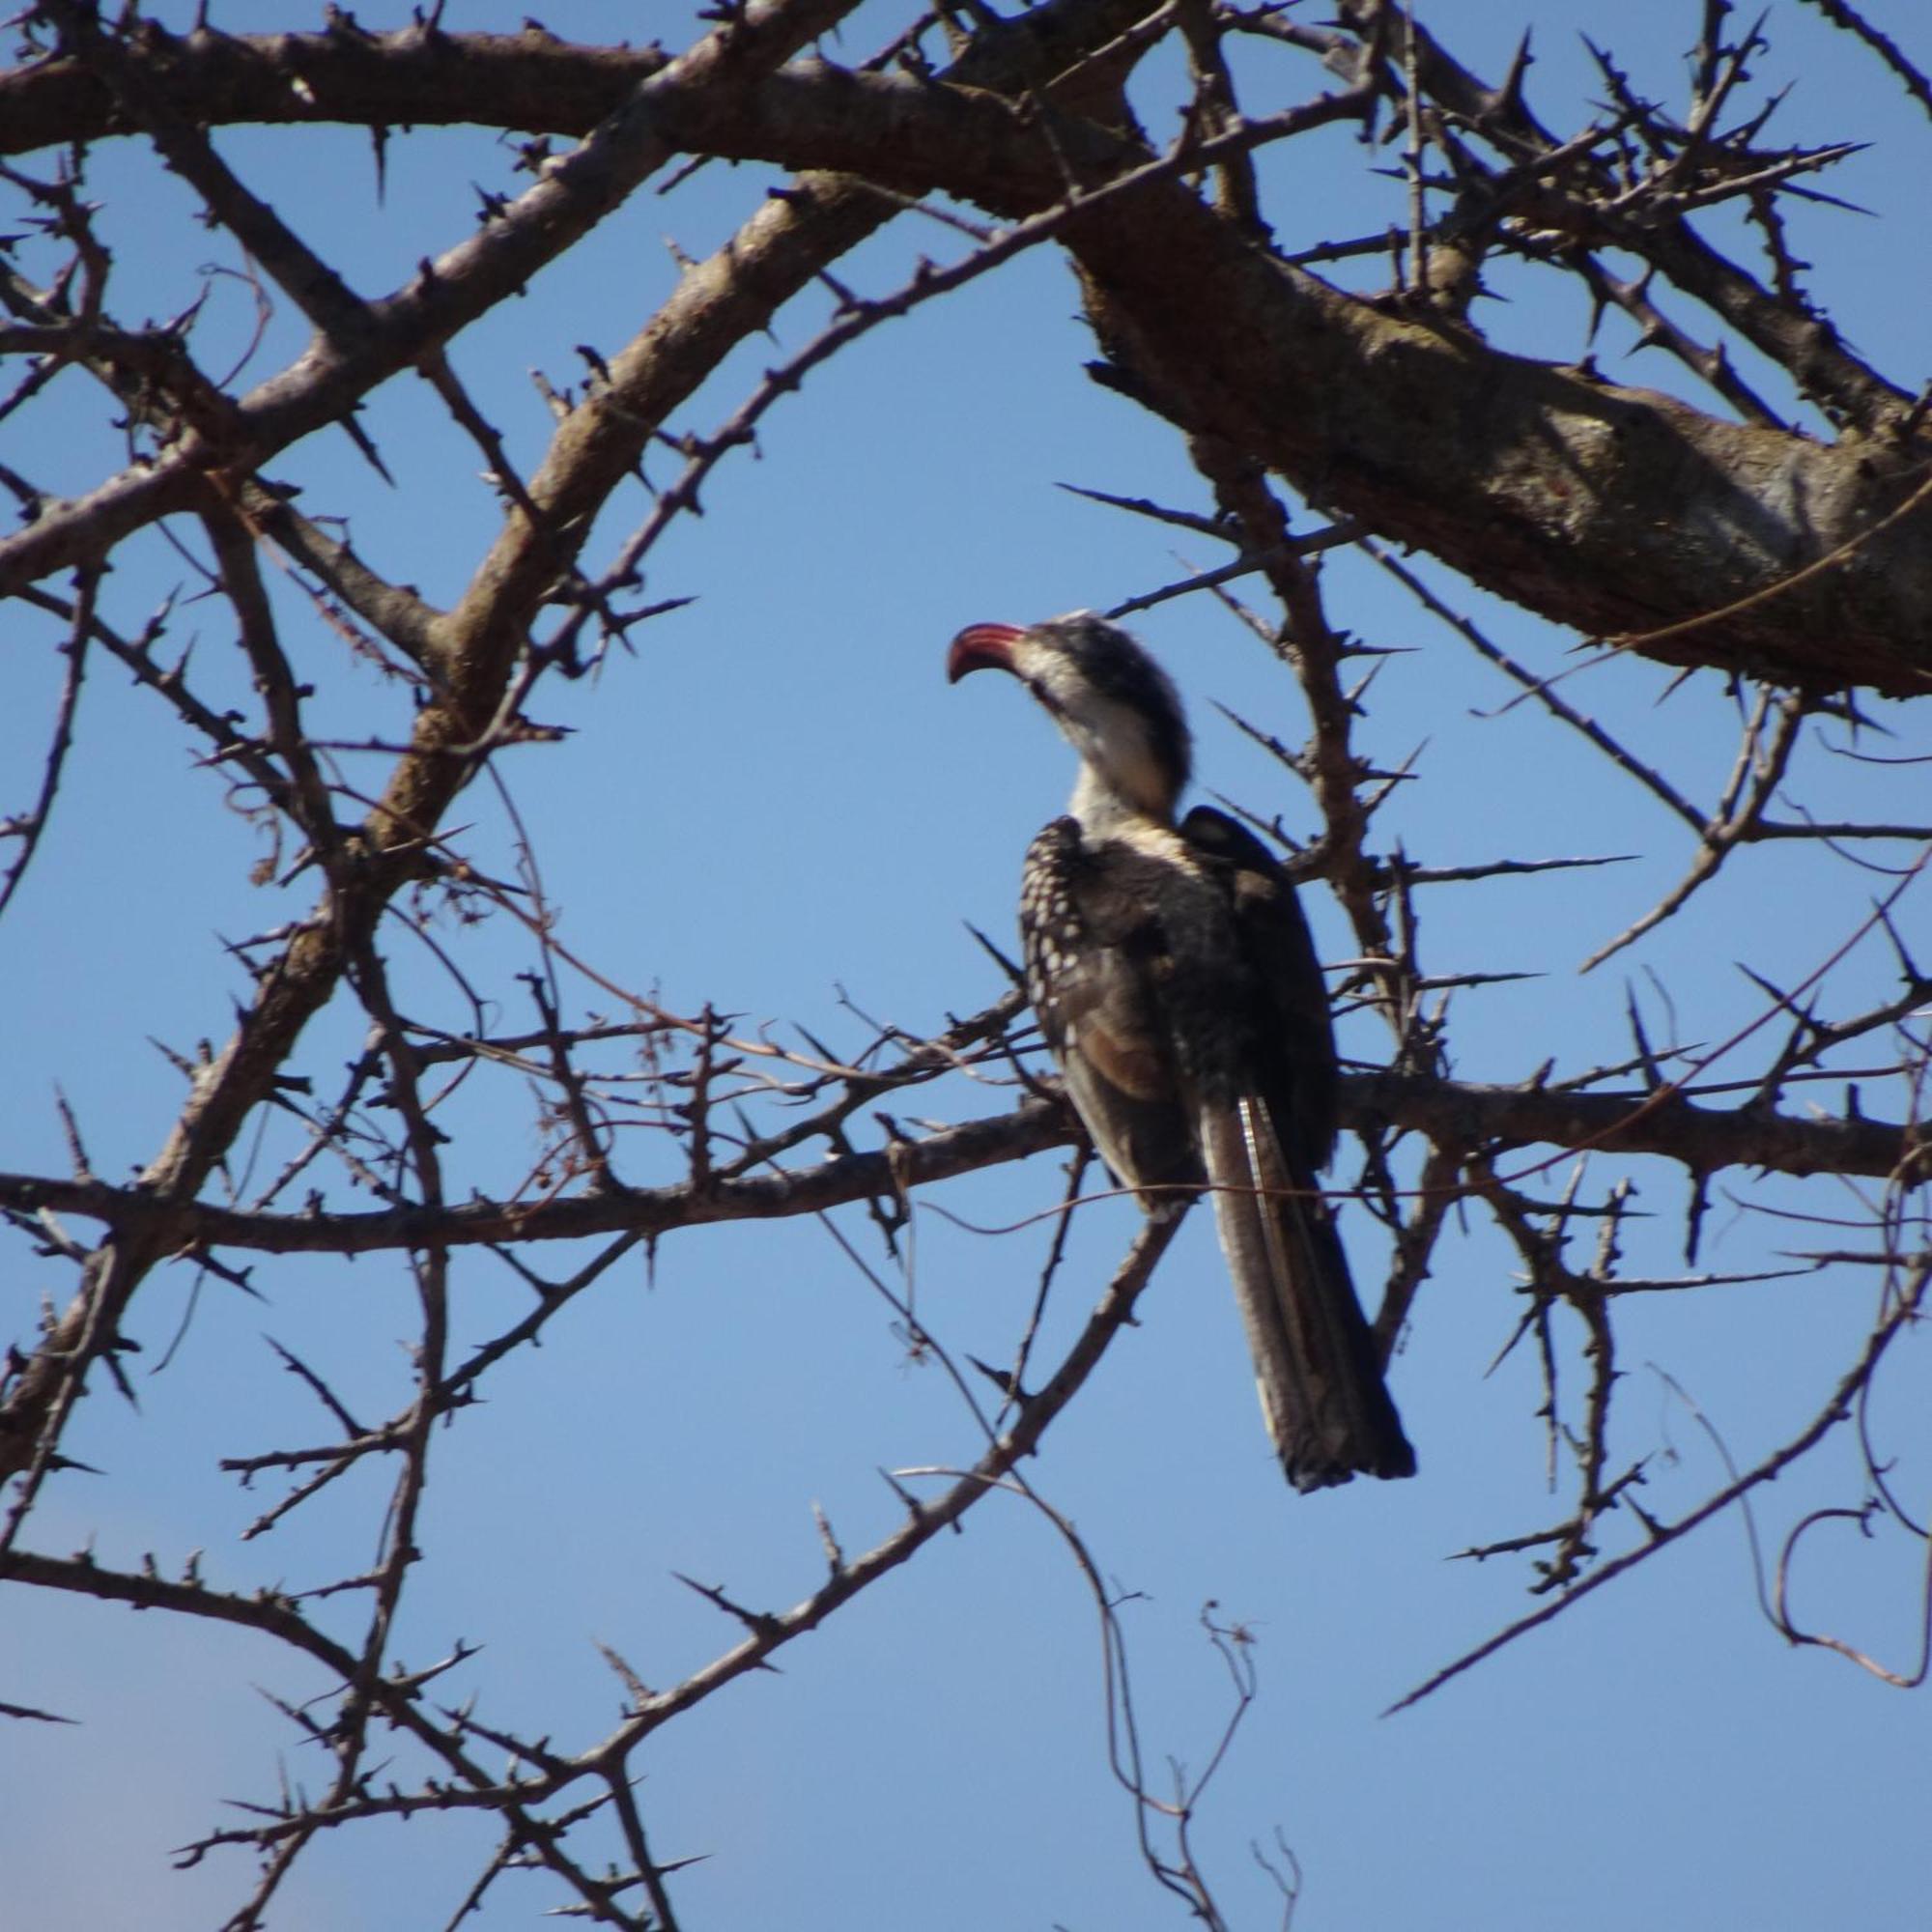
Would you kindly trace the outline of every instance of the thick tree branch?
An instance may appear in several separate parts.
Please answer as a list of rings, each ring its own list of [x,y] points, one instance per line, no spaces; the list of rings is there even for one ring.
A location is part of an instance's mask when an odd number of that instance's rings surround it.
[[[1311,499],[1396,541],[1427,549],[1494,592],[1573,629],[1618,639],[1664,662],[1745,668],[1773,682],[1917,696],[1932,688],[1932,502],[1913,500],[1926,473],[1918,454],[1864,441],[1827,446],[1798,435],[1718,419],[1673,398],[1496,351],[1462,329],[1394,317],[1266,254],[1174,178],[1183,157],[1158,162],[1129,141],[1091,125],[902,77],[795,67],[729,99],[683,97],[666,113],[666,131],[683,147],[794,164],[861,171],[912,193],[938,185],[1009,215],[1037,213],[1078,192],[1059,234],[1084,274],[1091,317],[1124,388],[1192,430],[1213,432],[1285,476]]]
[[[205,27],[176,38],[154,22],[144,22],[138,56],[185,117],[202,126],[317,124],[385,126],[484,125],[582,136],[615,109],[633,88],[669,65],[665,49],[574,45],[532,27],[518,35],[452,34],[423,25],[379,35],[363,32],[344,13],[327,32],[242,36]],[[106,81],[79,61],[62,56],[0,74],[0,153],[17,155],[71,142],[87,143],[133,131]]]
[[[1428,549],[1494,592],[1588,635],[1626,638],[1663,662],[1741,668],[1776,682],[1917,696],[1932,685],[1932,513],[1923,506],[1881,529],[1920,480],[1915,454],[1873,441],[1828,447],[1774,429],[1720,421],[1673,399],[1496,352],[1462,329],[1397,318],[1288,267],[1159,170],[1079,210],[1063,236],[1086,276],[1093,321],[1124,384],[1155,408],[1229,439],[1320,502],[1396,541]],[[687,71],[688,58],[644,80],[624,111],[505,214],[411,288],[379,304],[372,341],[267,384],[242,405],[243,447],[255,456],[321,424],[414,353],[450,335],[595,219],[639,177],[639,156],[677,149],[856,173],[907,192],[940,186],[1005,213],[1033,213],[1147,164],[1147,151],[1092,124],[903,76],[800,66],[762,80]],[[74,561],[146,518],[181,505],[178,466],[210,460],[192,445],[0,543],[0,588]],[[387,49],[401,65],[436,58],[414,46]],[[1778,587],[1828,556],[1835,561],[1786,590]],[[1269,131],[1252,123],[1233,138],[1252,144]]]
[[[816,1214],[1075,1143],[1072,1118],[1053,1102],[1030,1098],[1009,1115],[966,1122],[882,1151],[840,1154],[806,1169],[650,1188],[612,1190],[529,1204],[477,1200],[438,1208],[415,1206],[355,1213],[255,1213],[199,1202],[166,1202],[94,1179],[0,1175],[0,1207],[93,1218],[178,1252],[228,1248],[271,1253],[361,1253],[624,1234],[649,1236],[723,1222]],[[1908,1179],[1926,1171],[1932,1133],[1872,1119],[1820,1121],[1749,1108],[1724,1113],[1677,1096],[1459,1083],[1384,1072],[1344,1077],[1344,1124],[1399,1127],[1454,1147],[1548,1145],[1671,1158],[1701,1174],[1738,1165],[1797,1176],[1825,1172]]]

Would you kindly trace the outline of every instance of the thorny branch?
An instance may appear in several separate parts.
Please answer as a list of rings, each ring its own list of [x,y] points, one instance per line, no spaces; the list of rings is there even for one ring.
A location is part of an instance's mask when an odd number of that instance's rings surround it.
[[[1798,1554],[1825,1524],[1923,1541],[1869,1396],[1897,1337],[1923,1317],[1929,976],[1901,901],[1932,851],[1921,807],[1859,811],[1819,781],[1819,748],[1869,757],[1860,689],[1918,696],[1927,685],[1926,400],[1880,373],[1808,289],[1795,221],[1829,201],[1820,183],[1857,145],[1776,146],[1758,29],[1704,8],[1686,99],[1647,99],[1608,48],[1597,50],[1603,103],[1560,134],[1531,110],[1527,62],[1478,78],[1396,0],[1343,0],[1321,26],[1214,0],[1062,0],[905,21],[871,60],[828,36],[851,0],[727,0],[682,53],[396,29],[174,36],[131,10],[41,0],[0,79],[0,180],[19,199],[0,269],[0,422],[53,425],[91,384],[119,466],[62,489],[0,463],[20,526],[0,539],[0,585],[57,672],[0,891],[17,927],[52,870],[102,664],[184,744],[258,839],[257,883],[278,895],[273,923],[223,942],[241,971],[225,1041],[163,1048],[186,1086],[176,1120],[132,1179],[98,1172],[65,1101],[51,1159],[69,1170],[0,1175],[43,1305],[0,1366],[1,1579],[248,1631],[323,1671],[327,1689],[277,1704],[327,1771],[183,1850],[246,1849],[261,1861],[230,1924],[262,1924],[308,1846],[369,1820],[487,1814],[497,1839],[451,1922],[516,1871],[540,1868],[593,1919],[677,1923],[670,1882],[639,1789],[650,1740],[839,1611],[995,1492],[1043,1513],[1100,1611],[1111,1758],[1154,1878],[1206,1924],[1229,1924],[1192,1833],[1199,1802],[1255,1691],[1249,1633],[1204,1618],[1235,1704],[1207,1768],[1161,1797],[1142,1756],[1115,1590],[1027,1466],[1133,1309],[1174,1228],[1151,1224],[1056,1358],[1079,1153],[995,1406],[892,1271],[909,1279],[920,1190],[1075,1144],[1014,993],[908,1029],[848,1015],[831,1040],[678,1005],[584,957],[550,897],[506,776],[508,753],[562,735],[530,709],[554,677],[618,679],[643,627],[691,601],[644,583],[810,376],[876,353],[883,327],[1057,248],[1074,265],[1109,387],[1174,422],[1202,484],[1196,504],[1087,491],[1230,555],[1118,606],[1142,610],[1208,592],[1292,680],[1293,696],[1237,723],[1284,777],[1250,817],[1346,929],[1335,988],[1362,1055],[1344,1080],[1350,1156],[1333,1177],[1390,1245],[1377,1333],[1395,1351],[1471,1227],[1508,1244],[1522,1306],[1492,1320],[1539,1368],[1548,1483],[1568,1492],[1538,1524],[1465,1552],[1526,1557],[1547,1601],[1403,1700],[1431,1690],[1737,1504],[1854,1420],[1867,1497],[1803,1517],[1760,1593],[1775,1629],[1908,1686],[1925,1675],[1799,1617]],[[822,1511],[825,1578],[788,1610],[753,1608],[714,1582],[693,1585],[741,1634],[656,1690],[612,1650],[625,1712],[614,1730],[574,1750],[442,1701],[469,1640],[412,1670],[398,1653],[415,1577],[435,1559],[431,1464],[463,1454],[469,1414],[609,1292],[620,1263],[725,1224],[865,1208],[887,1261],[877,1274],[842,1226],[843,1250],[887,1296],[912,1351],[940,1361],[981,1435],[966,1470],[923,1465],[889,1477],[901,1520],[849,1557]],[[1747,866],[1856,856],[1888,895],[1858,932],[1799,981],[1744,962],[1747,1017],[1714,1048],[1679,1026],[1667,985],[1625,997],[1631,1039],[1598,1064],[1567,1037],[1473,1077],[1466,1045],[1490,990],[1530,969],[1517,954],[1473,959],[1448,894],[1505,897],[1609,861],[1553,858],[1536,835],[1470,858],[1436,822],[1411,854],[1406,796],[1430,783],[1430,753],[1390,737],[1377,706],[1412,639],[1358,635],[1350,545],[1411,593],[1438,661],[1444,638],[1623,790],[1695,842],[1649,908],[1608,938],[1593,907],[1588,965],[1712,911]],[[277,1492],[240,1534],[289,1542],[322,1511],[376,1496],[364,1558],[298,1590],[122,1566],[38,1547],[47,1488],[77,1463],[90,1383],[129,1392],[151,1304],[177,1261],[213,1289],[257,1294],[262,1257],[394,1257],[413,1318],[402,1382],[271,1344],[273,1365],[325,1420],[222,1458],[232,1477]],[[1765,1178],[1819,1177],[1872,1194],[1831,1250],[1787,1272],[1869,1269],[1884,1284],[1868,1332],[1810,1421],[1674,1516],[1654,1513],[1650,1453],[1624,1447],[1627,1301],[1700,1293],[1781,1271],[1660,1269],[1637,1206],[1681,1173],[1688,1267],[1725,1186],[1742,1213],[1783,1213]],[[539,379],[555,417],[532,461],[451,349],[677,162],[758,159],[795,170],[573,386]],[[472,233],[435,238],[403,284],[369,295],[212,132],[237,125],[439,125],[528,136]],[[378,475],[412,371],[483,468],[496,525],[443,606],[368,560],[339,518],[296,502],[307,444],[340,427]],[[91,148],[126,142],[185,185],[260,304],[235,368],[209,313],[153,294],[88,181]],[[1402,174],[1388,233],[1321,236],[1275,187],[1278,159],[1324,127],[1395,128]],[[1637,650],[1726,678],[1738,749],[1726,773],[1631,719],[1627,689],[1604,693]],[[1584,635],[1621,646],[1553,672],[1462,604],[1414,546]],[[1493,351],[1484,297],[1573,282],[1591,320],[1536,364]],[[1718,412],[1607,384],[1591,358],[1622,327]],[[895,226],[941,234],[952,252],[897,275],[842,265]],[[1159,139],[1125,81],[1170,39],[1181,86]],[[1919,70],[1840,0],[1812,0],[1918,101]],[[473,1108],[528,1122],[516,1174],[472,1157]],[[731,359],[782,317],[805,338],[714,403]],[[510,828],[505,850],[453,818],[486,776]],[[1310,270],[1387,257],[1392,286],[1350,293]],[[1706,238],[1713,211],[1737,212],[1762,259],[1747,265]],[[507,1293],[486,1323],[456,1323],[473,1275]],[[298,318],[306,335],[273,374],[240,378]],[[470,932],[519,935],[507,984]],[[1506,932],[1539,931],[1540,905],[1511,900]]]

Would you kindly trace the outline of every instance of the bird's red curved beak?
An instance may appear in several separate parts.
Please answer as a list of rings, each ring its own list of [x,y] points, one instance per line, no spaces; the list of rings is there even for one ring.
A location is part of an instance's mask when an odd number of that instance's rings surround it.
[[[1011,647],[1024,634],[1021,628],[1001,623],[981,623],[969,626],[958,633],[950,645],[947,660],[948,682],[955,683],[970,671],[989,668],[1012,671]]]

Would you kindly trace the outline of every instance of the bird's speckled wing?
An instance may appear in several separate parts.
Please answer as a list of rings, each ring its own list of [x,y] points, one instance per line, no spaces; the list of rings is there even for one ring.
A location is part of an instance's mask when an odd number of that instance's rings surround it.
[[[1044,828],[1028,851],[1023,873],[1021,924],[1028,995],[1077,1111],[1103,1160],[1121,1183],[1141,1190],[1149,1211],[1173,1211],[1175,1201],[1159,1188],[1199,1182],[1202,1171],[1179,1094],[1169,1040],[1150,985],[1165,942],[1153,906],[1120,868],[1102,865],[1085,848],[1077,820],[1063,817]]]
[[[1322,977],[1291,884],[1259,841],[1220,814],[1197,810],[1180,830],[1087,843],[1076,819],[1049,824],[1029,850],[1021,903],[1029,994],[1082,1120],[1110,1169],[1155,1211],[1175,1198],[1162,1188],[1208,1185],[1253,1357],[1264,1414],[1288,1479],[1304,1491],[1347,1481],[1353,1473],[1410,1474],[1414,1459],[1383,1385],[1375,1342],[1358,1306],[1331,1212],[1314,1179],[1333,1141],[1336,1072]]]

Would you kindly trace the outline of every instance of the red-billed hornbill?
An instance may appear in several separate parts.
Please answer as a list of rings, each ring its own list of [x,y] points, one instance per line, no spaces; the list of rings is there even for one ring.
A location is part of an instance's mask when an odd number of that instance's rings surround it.
[[[1076,1109],[1105,1163],[1151,1213],[1171,1213],[1206,1184],[1236,1292],[1269,1431],[1289,1481],[1303,1492],[1348,1481],[1354,1474],[1407,1477],[1415,1467],[1317,1174],[1328,1161],[1336,1135],[1337,1066],[1324,981],[1291,882],[1261,841],[1224,813],[1197,806],[1177,826],[1174,810],[1190,774],[1190,738],[1175,686],[1131,637],[1090,612],[1078,612],[1023,629],[998,623],[968,626],[950,645],[949,679],[990,667],[1015,674],[1049,714],[1082,759],[1069,811],[1039,832],[1025,857],[1020,914],[1028,994]]]

